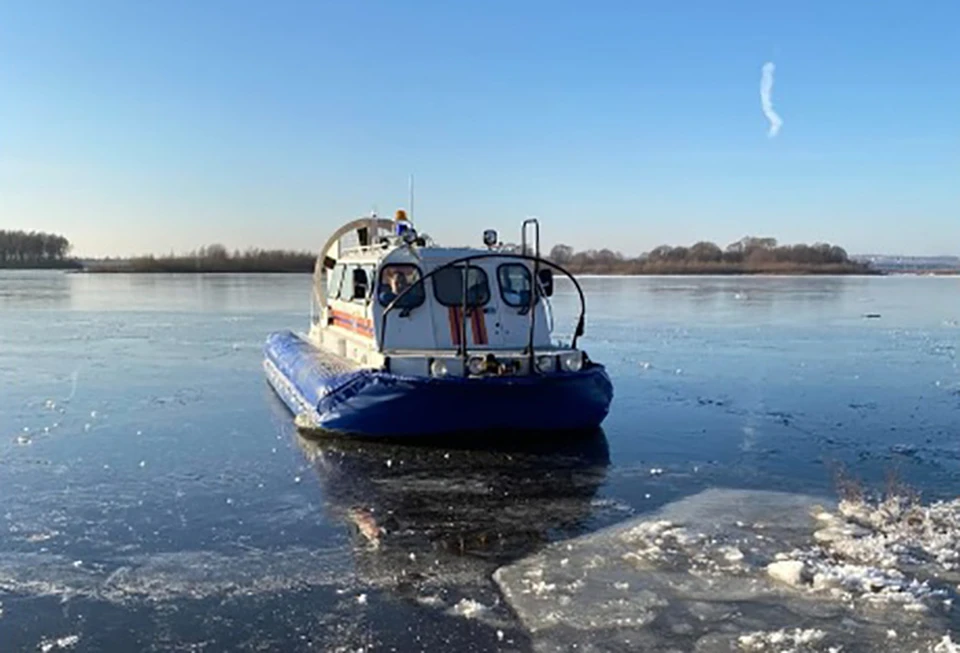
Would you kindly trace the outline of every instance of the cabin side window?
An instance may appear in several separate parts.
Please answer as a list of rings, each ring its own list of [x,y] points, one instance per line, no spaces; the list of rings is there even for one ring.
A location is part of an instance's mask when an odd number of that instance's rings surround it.
[[[369,295],[370,278],[365,269],[359,266],[356,266],[350,269],[350,273],[344,282],[344,286],[340,296],[342,300],[364,303]]]
[[[345,274],[345,266],[341,265],[337,265],[330,271],[326,290],[327,298],[328,300],[339,299],[341,292],[341,287]]]
[[[433,275],[433,284],[435,296],[438,302],[445,306],[463,306],[464,274],[465,266],[455,266],[441,269]],[[470,267],[466,279],[466,306],[471,307],[483,306],[490,301],[490,292],[487,274],[481,267]]]
[[[421,276],[419,268],[415,265],[403,264],[391,264],[383,267],[380,273],[377,293],[379,301],[382,306],[387,306],[409,287],[414,286],[397,302],[396,307],[403,310],[410,310],[418,307],[424,303],[425,299],[424,284],[419,283]]]
[[[530,305],[531,297],[531,272],[527,266],[519,263],[507,263],[499,266],[497,270],[501,296],[504,302],[511,307],[522,307]]]

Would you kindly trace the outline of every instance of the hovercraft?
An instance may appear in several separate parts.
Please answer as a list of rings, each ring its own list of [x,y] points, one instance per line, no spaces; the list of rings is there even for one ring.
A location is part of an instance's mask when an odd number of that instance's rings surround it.
[[[606,418],[614,391],[604,367],[576,346],[585,325],[585,296],[576,278],[560,266],[539,256],[539,223],[534,218],[523,222],[520,250],[502,245],[493,229],[483,232],[484,249],[439,247],[417,232],[401,210],[393,221],[372,215],[340,226],[321,251],[315,268],[309,332],[300,335],[287,330],[270,334],[265,345],[264,368],[268,381],[293,414],[301,430],[382,438],[442,435],[467,432],[571,431],[595,429]],[[550,297],[554,294],[555,272],[570,280],[580,304],[575,331],[567,343],[554,340]]]

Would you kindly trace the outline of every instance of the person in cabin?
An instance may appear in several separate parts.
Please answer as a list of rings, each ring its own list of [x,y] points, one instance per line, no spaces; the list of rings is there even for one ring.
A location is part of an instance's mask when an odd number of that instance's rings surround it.
[[[391,302],[408,287],[409,283],[406,276],[402,270],[394,270],[389,274],[386,285],[381,286],[380,293],[380,302],[387,305]]]
[[[398,295],[404,291],[409,285],[406,275],[403,271],[398,270],[392,277],[391,282],[392,289],[395,295]]]

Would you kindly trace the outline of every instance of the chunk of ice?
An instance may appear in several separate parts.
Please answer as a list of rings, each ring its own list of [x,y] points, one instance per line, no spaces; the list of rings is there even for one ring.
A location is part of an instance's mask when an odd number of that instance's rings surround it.
[[[803,584],[804,562],[793,560],[785,560],[771,563],[766,568],[769,576],[778,581],[785,584],[797,587]]]
[[[468,618],[476,618],[487,612],[491,608],[479,602],[468,598],[463,598],[452,609],[452,613]]]

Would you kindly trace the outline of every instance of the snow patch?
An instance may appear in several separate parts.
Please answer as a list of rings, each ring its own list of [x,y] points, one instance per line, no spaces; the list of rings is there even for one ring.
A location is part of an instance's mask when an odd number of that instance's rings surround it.
[[[797,629],[790,631],[785,630],[769,631],[762,631],[741,635],[738,640],[741,649],[748,651],[776,651],[784,653],[797,651],[799,647],[803,647],[822,641],[826,635],[822,630],[814,629]]]
[[[481,616],[490,610],[489,607],[477,601],[466,598],[460,600],[451,610],[453,613],[466,618],[476,618]]]
[[[425,606],[435,608],[441,607],[444,605],[444,601],[438,596],[434,595],[428,595],[426,596],[421,596],[417,598],[417,602]]]
[[[863,501],[841,501],[835,514],[822,510],[814,514],[820,528],[813,533],[814,544],[790,551],[787,555],[799,561],[814,591],[823,591],[842,599],[895,603],[911,610],[924,611],[933,600],[949,600],[945,590],[932,587],[931,580],[940,577],[949,580],[960,580],[960,500],[923,505],[904,497],[893,496],[879,502]]]
[[[49,640],[42,640],[38,645],[38,649],[43,653],[49,653],[55,649],[59,649],[63,650],[72,648],[74,646],[79,642],[80,638],[78,635],[70,635],[65,637]]]
[[[948,634],[943,636],[943,637],[932,649],[933,653],[960,653],[960,645],[952,641],[951,636]]]

